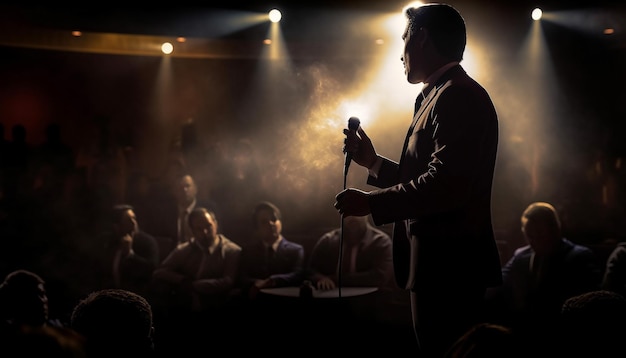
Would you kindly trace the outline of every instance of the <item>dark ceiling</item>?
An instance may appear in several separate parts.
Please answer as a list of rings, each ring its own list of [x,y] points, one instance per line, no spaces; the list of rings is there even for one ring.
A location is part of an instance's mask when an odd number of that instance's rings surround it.
[[[215,41],[244,40],[250,39],[257,43],[266,36],[267,26],[255,25],[232,32],[223,31],[224,27],[245,14],[262,14],[273,8],[280,8],[284,14],[281,24],[282,34],[287,42],[308,48],[303,52],[318,52],[312,44],[336,42],[346,53],[353,50],[343,48],[356,40],[380,35],[369,33],[361,20],[382,13],[399,13],[408,2],[404,0],[282,1],[263,0],[230,1],[218,0],[206,5],[182,2],[145,6],[132,6],[107,3],[107,6],[78,6],[24,5],[6,4],[0,5],[0,45],[20,45],[27,42],[30,47],[40,47],[54,49],[65,49],[69,40],[56,35],[34,33],[32,29],[39,31],[58,30],[80,30],[84,32],[157,36],[180,36]],[[539,4],[532,0],[458,0],[449,2],[459,10],[474,27],[482,27],[481,31],[495,37],[502,33],[523,31],[522,37],[528,27],[530,11]],[[546,11],[584,10],[583,21],[593,24],[590,34],[610,47],[622,53],[626,51],[626,2],[614,0],[598,0],[592,1],[541,1],[540,6]],[[605,27],[614,27],[615,33],[609,37],[601,34]],[[123,39],[123,45],[141,42],[142,39]],[[219,53],[227,53],[227,49],[221,48]]]
[[[47,4],[24,6],[9,4],[0,5],[2,23],[29,25],[50,28],[71,30],[79,28],[85,31],[181,36],[208,36],[211,28],[206,22],[206,13],[225,14],[229,11],[265,12],[275,7],[281,9],[286,15],[284,26],[300,26],[307,23],[315,28],[306,34],[312,36],[325,36],[336,30],[324,16],[331,15],[351,16],[356,13],[400,11],[409,1],[403,0],[319,0],[279,1],[263,0],[229,1],[219,0],[203,5],[180,2],[146,6],[111,5],[105,6],[52,6]],[[608,0],[583,1],[577,0],[555,0],[538,2],[533,0],[457,0],[449,3],[461,9],[472,7],[488,9],[502,13],[529,12],[533,7],[540,6],[546,11],[557,11],[573,9],[605,9],[614,15],[610,19],[622,32],[626,32],[626,21],[622,15],[626,6],[624,1]]]

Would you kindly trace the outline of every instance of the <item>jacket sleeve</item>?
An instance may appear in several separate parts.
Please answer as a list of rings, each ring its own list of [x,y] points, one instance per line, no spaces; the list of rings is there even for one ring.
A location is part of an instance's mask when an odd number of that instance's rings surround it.
[[[304,249],[302,246],[291,243],[289,248],[290,252],[290,256],[289,261],[291,265],[287,272],[284,273],[271,275],[270,278],[275,282],[277,287],[292,286],[299,285],[302,280],[304,272]]]
[[[626,293],[626,246],[622,245],[618,245],[613,250],[607,259],[605,271],[602,281],[602,289],[613,291],[623,294]]]
[[[237,278],[241,254],[241,249],[228,248],[225,253],[223,276],[218,278],[200,279],[194,281],[192,285],[195,291],[202,295],[209,295],[222,293],[225,294],[229,292],[234,288]]]

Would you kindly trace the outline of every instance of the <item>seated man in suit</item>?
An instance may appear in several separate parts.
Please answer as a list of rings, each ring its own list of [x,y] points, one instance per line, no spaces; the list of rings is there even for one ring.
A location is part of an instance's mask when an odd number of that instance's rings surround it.
[[[392,245],[390,235],[370,224],[368,216],[351,216],[344,219],[343,238],[343,248],[340,250],[340,244],[342,232],[341,228],[334,229],[321,236],[316,243],[312,251],[308,267],[309,271],[309,278],[314,284],[317,289],[325,290],[332,289],[338,286],[362,286],[384,288],[392,281],[393,270],[392,261]],[[338,269],[340,251],[344,254],[341,264],[341,276]]]
[[[518,248],[502,269],[503,285],[487,290],[488,308],[496,322],[515,328],[520,334],[528,334],[530,341],[539,343],[539,350],[543,339],[551,335],[545,333],[553,330],[560,317],[561,307],[568,298],[598,289],[601,281],[601,271],[594,253],[590,248],[573,242],[563,237],[559,215],[553,205],[545,202],[533,202],[525,209],[521,217],[521,228],[528,245]]]
[[[370,224],[368,216],[350,216],[343,219],[343,248],[339,247],[342,242],[342,229],[338,228],[331,230],[320,237],[312,250],[308,266],[307,277],[318,290],[327,290],[339,287],[375,287],[379,290],[367,300],[362,299],[363,305],[355,308],[360,310],[358,314],[382,315],[398,289],[393,278],[392,247],[391,237],[386,233]],[[339,255],[341,251],[342,255],[341,263],[339,261]]]
[[[107,288],[120,288],[132,291],[139,294],[145,294],[151,281],[153,271],[159,262],[159,250],[158,245],[154,237],[140,229],[137,218],[132,206],[124,204],[114,205],[111,211],[109,220],[110,226],[98,238],[99,245],[95,247],[95,254],[97,258],[96,278],[100,285],[94,289]]]
[[[298,286],[302,281],[304,258],[304,247],[297,243],[287,240],[282,234],[281,212],[277,206],[270,202],[265,201],[257,204],[253,212],[254,235],[255,239],[243,247],[241,267],[241,286],[244,295],[250,299],[254,299],[259,291],[264,288]]]
[[[236,283],[240,261],[241,247],[223,235],[218,232],[218,222],[214,212],[201,207],[196,207],[191,212],[188,219],[192,232],[192,237],[189,241],[179,244],[164,260],[153,273],[153,288],[155,296],[161,303],[167,305],[167,309],[173,309],[179,312],[196,314],[200,313],[213,312],[227,303]]]

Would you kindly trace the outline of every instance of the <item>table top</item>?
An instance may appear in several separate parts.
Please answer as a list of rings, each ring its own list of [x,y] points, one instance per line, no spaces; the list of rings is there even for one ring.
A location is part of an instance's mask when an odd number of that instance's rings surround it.
[[[379,289],[376,287],[342,287],[329,290],[321,290],[313,289],[313,298],[336,298],[360,296],[372,293]],[[293,286],[291,287],[268,288],[259,290],[263,293],[271,295],[289,297],[300,297],[300,287]]]

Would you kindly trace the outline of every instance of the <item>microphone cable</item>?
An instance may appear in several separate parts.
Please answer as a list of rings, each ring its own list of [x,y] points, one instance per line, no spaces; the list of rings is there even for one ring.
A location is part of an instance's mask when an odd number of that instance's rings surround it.
[[[341,213],[340,233],[339,252],[337,273],[337,277],[338,297],[341,298],[342,296],[342,274],[343,262],[344,240],[344,215]],[[347,189],[347,182],[348,172],[349,166],[351,162],[351,153],[347,152],[346,157],[343,173],[343,190]],[[359,129],[360,123],[360,119],[356,117],[350,117],[348,121],[348,129],[355,131]]]
[[[338,291],[338,297],[341,298],[342,296],[342,274],[343,262],[344,240],[344,216],[345,215],[341,214],[340,233],[339,248],[339,252],[337,270],[337,277],[338,285],[337,283]],[[346,188],[344,183],[344,189]],[[345,183],[345,178],[344,181]]]

